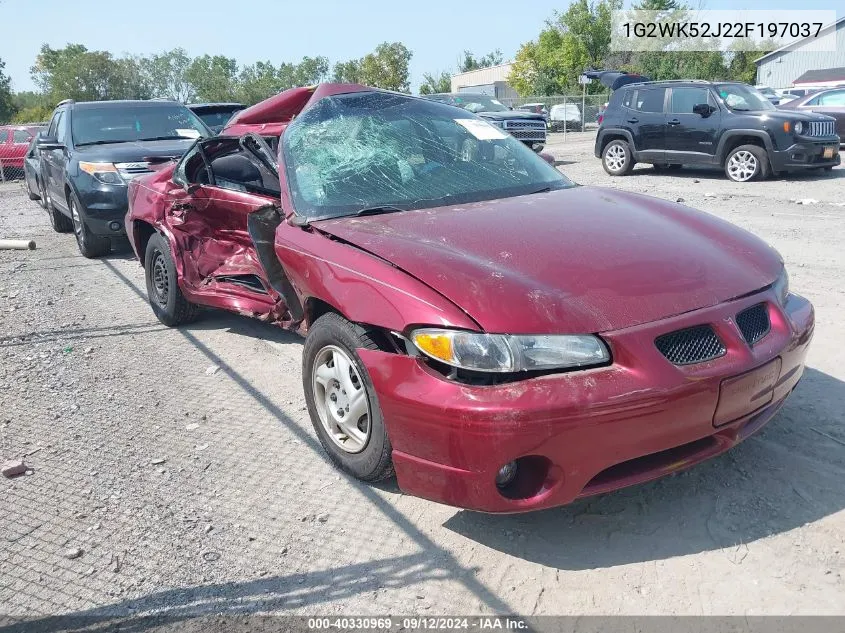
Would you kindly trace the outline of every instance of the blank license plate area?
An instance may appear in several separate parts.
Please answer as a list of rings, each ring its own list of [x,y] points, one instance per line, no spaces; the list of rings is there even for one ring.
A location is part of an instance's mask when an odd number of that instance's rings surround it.
[[[720,386],[720,394],[713,422],[715,426],[720,426],[750,414],[767,405],[773,400],[773,391],[779,377],[781,369],[781,360],[779,357],[756,369],[741,375],[723,380]]]

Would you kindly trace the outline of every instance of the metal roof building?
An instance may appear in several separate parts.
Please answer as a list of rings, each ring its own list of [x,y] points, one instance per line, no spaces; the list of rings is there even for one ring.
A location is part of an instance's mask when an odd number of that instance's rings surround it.
[[[845,16],[823,28],[822,33],[828,32],[835,37],[836,51],[812,50],[813,40],[807,37],[782,47],[755,60],[757,67],[757,84],[766,85],[776,89],[792,86],[797,82],[807,84],[807,73],[819,71],[819,76],[833,77],[831,86],[839,83],[830,71],[841,70],[845,65]],[[845,77],[840,81],[845,82]]]
[[[486,94],[498,99],[506,99],[517,98],[518,94],[507,82],[512,66],[511,62],[501,64],[457,74],[451,77],[451,92],[468,92]]]

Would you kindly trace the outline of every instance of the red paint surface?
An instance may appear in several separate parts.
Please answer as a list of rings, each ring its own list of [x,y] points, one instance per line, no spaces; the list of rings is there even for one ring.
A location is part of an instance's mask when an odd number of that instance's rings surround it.
[[[600,333],[612,352],[612,366],[545,376],[494,386],[471,386],[448,380],[414,356],[365,350],[359,352],[372,378],[393,447],[399,485],[409,493],[455,505],[495,512],[523,511],[567,503],[576,498],[649,480],[690,466],[727,449],[762,426],[772,416],[800,378],[813,327],[813,306],[794,294],[783,309],[769,287],[783,267],[777,254],[758,238],[713,216],[661,200],[607,189],[579,188],[473,204],[377,216],[320,221],[303,228],[283,220],[275,232],[275,251],[303,304],[319,299],[352,320],[403,333],[420,324],[507,333]],[[250,273],[267,280],[245,227],[248,214],[273,202],[289,215],[293,213],[282,168],[280,200],[204,186],[191,195],[171,180],[174,165],[130,182],[127,233],[140,258],[144,224],[168,238],[184,294],[193,302],[234,311],[289,326],[283,299],[273,290],[264,296],[213,278],[222,274]],[[359,86],[328,85],[288,91],[239,114],[228,127],[246,133],[284,125],[324,95],[363,89]],[[655,348],[656,336],[702,322],[714,326],[728,352],[714,361],[682,367],[672,365]],[[736,313],[763,300],[769,305],[771,332],[750,349],[735,326]],[[521,499],[506,498],[494,485],[495,472],[508,461],[527,457],[525,472],[540,472],[540,480],[527,483]],[[757,369],[776,359],[780,364],[776,379]],[[188,214],[174,213],[174,205],[188,200],[196,208]],[[747,397],[748,383],[758,390]]]

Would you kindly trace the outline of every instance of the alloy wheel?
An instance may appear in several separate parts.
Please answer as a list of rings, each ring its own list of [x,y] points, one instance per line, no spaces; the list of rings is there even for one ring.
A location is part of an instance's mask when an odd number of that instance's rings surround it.
[[[365,386],[353,362],[345,351],[335,345],[328,345],[321,349],[314,359],[312,382],[315,406],[322,425],[328,436],[336,446],[348,453],[358,453],[364,450],[370,438],[371,432],[369,403]]]
[[[743,182],[750,180],[757,172],[759,165],[757,158],[749,151],[744,150],[735,153],[731,156],[728,162],[728,172],[732,180]]]
[[[155,251],[152,266],[152,276],[154,296],[156,302],[162,307],[166,307],[170,293],[169,280],[165,258],[160,251]]]
[[[607,151],[605,157],[605,161],[608,167],[612,171],[618,171],[622,169],[625,163],[626,157],[626,151],[621,145],[612,145]]]

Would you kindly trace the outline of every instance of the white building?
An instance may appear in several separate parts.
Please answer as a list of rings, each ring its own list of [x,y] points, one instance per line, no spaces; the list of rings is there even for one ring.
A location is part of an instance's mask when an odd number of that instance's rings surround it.
[[[498,65],[457,74],[451,77],[451,92],[468,92],[485,94],[498,99],[510,99],[517,98],[519,94],[506,82],[511,71],[512,63],[508,62]]]
[[[813,41],[810,37],[802,39],[774,51],[755,60],[757,67],[757,84],[766,85],[775,89],[792,86],[797,82],[807,84],[806,77],[836,77],[838,73],[830,72],[845,69],[845,16],[823,28],[821,34],[827,33],[836,38],[836,51],[806,50],[812,48]]]

